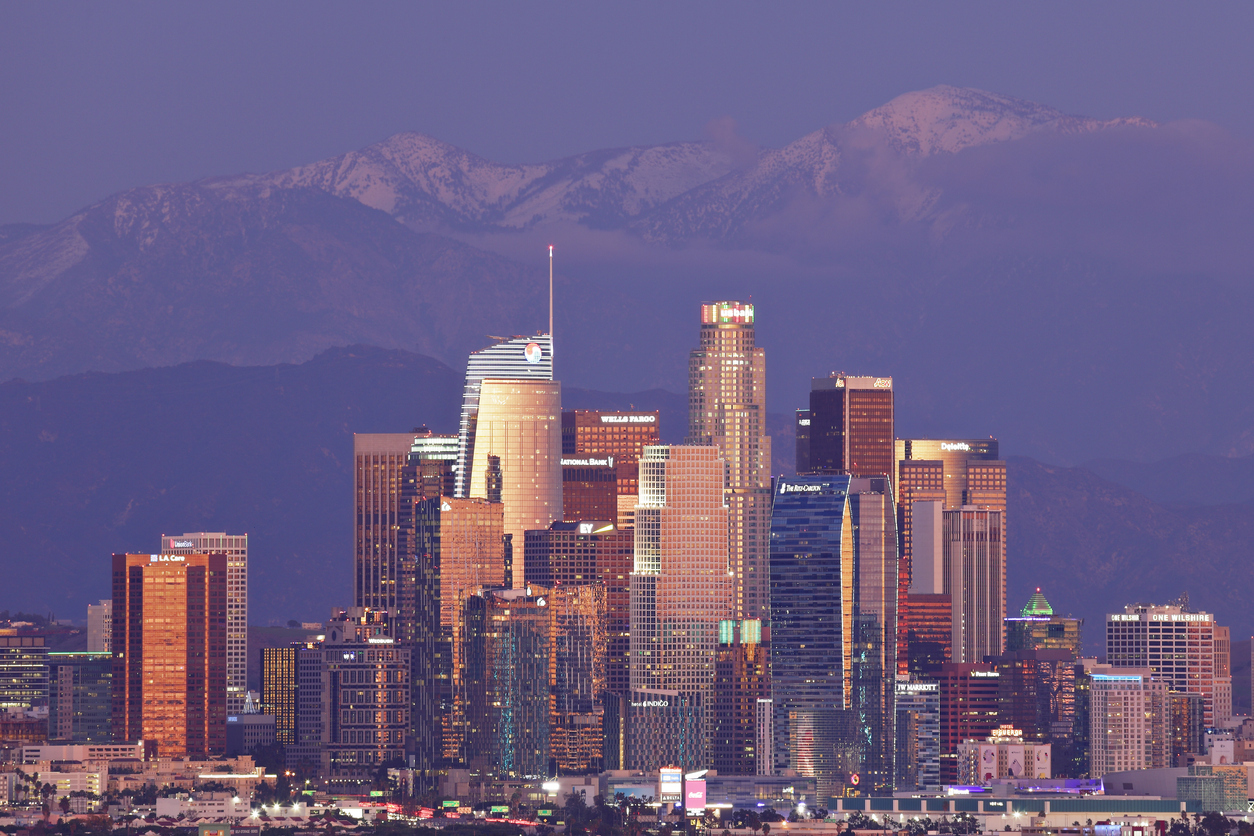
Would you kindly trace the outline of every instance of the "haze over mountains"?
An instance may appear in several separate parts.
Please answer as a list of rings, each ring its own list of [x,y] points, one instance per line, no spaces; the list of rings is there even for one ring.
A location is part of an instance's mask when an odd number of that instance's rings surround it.
[[[290,170],[127,189],[54,224],[0,226],[0,377],[50,382],[4,384],[5,556],[73,566],[76,580],[113,548],[147,548],[173,526],[248,527],[274,564],[260,570],[276,613],[286,606],[282,577],[340,571],[348,541],[334,514],[344,503],[350,434],[451,420],[466,354],[498,336],[547,328],[545,245],[557,245],[557,369],[567,391],[642,392],[682,406],[699,302],[716,298],[752,299],[765,348],[779,471],[788,465],[787,414],[806,403],[810,377],[837,369],[895,377],[899,436],[998,436],[1011,463],[1020,556],[1070,588],[1086,577],[1106,579],[1076,599],[1011,565],[1011,592],[1042,584],[1057,607],[1090,617],[1123,571],[1140,595],[1161,597],[1189,581],[1200,552],[1225,584],[1213,606],[1247,594],[1248,500],[1254,497],[1254,458],[1254,439],[1254,276],[1254,148],[1207,123],[1156,124],[1133,116],[1102,122],[978,90],[942,87],[902,95],[848,123],[820,128],[779,149],[755,148],[719,122],[705,141],[596,151],[548,163],[503,165],[413,132]],[[359,344],[427,355],[389,354],[367,361]],[[89,592],[75,580],[65,591],[76,603]],[[207,474],[226,461],[230,475]]]
[[[424,352],[455,367],[489,335],[544,328],[545,244],[558,247],[558,364],[564,381],[599,389],[683,388],[696,304],[711,297],[753,297],[771,362],[771,407],[781,412],[804,404],[810,376],[837,369],[893,375],[917,400],[903,433],[999,435],[1009,450],[1063,463],[1098,458],[1156,459],[1181,453],[1241,454],[1254,451],[1248,388],[1254,381],[1249,264],[1254,263],[1254,152],[1208,124],[1157,125],[1135,118],[1099,122],[982,91],[942,87],[904,95],[850,122],[816,131],[781,149],[753,149],[724,124],[705,142],[600,151],[537,166],[497,164],[417,134],[401,134],[369,148],[290,170],[128,190],[48,227],[10,226],[0,231],[0,376],[39,379],[91,369],[113,371],[205,359],[247,364],[303,361],[327,347],[361,342]]]

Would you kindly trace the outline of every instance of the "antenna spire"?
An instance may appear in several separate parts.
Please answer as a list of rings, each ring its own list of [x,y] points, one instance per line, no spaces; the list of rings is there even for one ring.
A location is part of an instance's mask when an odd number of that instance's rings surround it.
[[[553,255],[554,247],[550,243],[549,248],[549,325],[550,347],[551,355],[553,351]]]

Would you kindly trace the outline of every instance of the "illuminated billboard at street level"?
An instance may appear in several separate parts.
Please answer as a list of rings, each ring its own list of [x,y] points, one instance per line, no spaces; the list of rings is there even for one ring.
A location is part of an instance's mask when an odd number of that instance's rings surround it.
[[[661,803],[671,803],[680,802],[683,796],[682,785],[683,787],[682,772],[679,768],[670,768],[664,767],[659,770],[658,798]]]

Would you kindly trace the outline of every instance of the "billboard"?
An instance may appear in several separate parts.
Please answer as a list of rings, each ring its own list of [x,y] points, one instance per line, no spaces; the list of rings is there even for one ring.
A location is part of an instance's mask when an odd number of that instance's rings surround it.
[[[1047,745],[1042,746],[1036,746],[1034,756],[1035,764],[1034,769],[1035,777],[1039,779],[1048,779],[1052,777],[1051,756],[1051,747]]]
[[[687,813],[699,813],[705,810],[706,804],[706,781],[701,779],[687,781],[684,790],[685,795],[684,804]]]
[[[1025,746],[1022,744],[1011,744],[1006,747],[1007,755],[1007,769],[1008,777],[1015,778],[1020,778],[1025,777]]]
[[[680,802],[682,798],[682,771],[677,768],[663,768],[659,770],[658,799],[662,803],[673,802]]]
[[[976,783],[985,783],[998,777],[998,760],[997,745],[979,745],[980,759],[978,774]]]

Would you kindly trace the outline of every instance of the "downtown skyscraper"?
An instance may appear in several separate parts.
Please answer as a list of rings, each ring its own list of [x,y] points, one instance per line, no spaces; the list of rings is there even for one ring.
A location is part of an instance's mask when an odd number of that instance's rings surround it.
[[[734,577],[734,602],[737,619],[769,619],[769,601],[767,572],[768,536],[771,503],[770,488],[771,441],[766,432],[765,350],[756,345],[754,305],[733,301],[721,301],[701,305],[700,346],[691,352],[689,366],[689,426],[686,445],[715,445],[726,464],[726,496],[729,516],[730,562]]]
[[[715,682],[719,624],[735,612],[731,596],[733,579],[728,566],[728,511],[724,490],[725,463],[714,446],[647,446],[640,462],[640,502],[636,510],[634,569],[630,581],[630,667],[631,707],[649,708],[651,703],[682,704],[696,709],[686,714],[686,729],[669,739],[685,741],[705,739],[703,708],[709,705]],[[647,747],[632,743],[627,748],[650,753],[651,760],[632,767],[655,769],[670,762],[686,765],[704,762],[703,753],[675,751],[667,742],[658,739]],[[649,726],[645,717],[631,719],[632,735]]]
[[[159,758],[203,758],[224,753],[226,726],[227,555],[221,553],[180,555],[116,554],[112,557],[113,595],[113,731],[116,741],[150,741],[156,745]]]
[[[227,663],[226,710],[229,715],[243,713],[247,688],[248,630],[248,534],[230,535],[224,532],[191,532],[176,536],[162,536],[161,554],[224,554],[227,558]]]
[[[818,797],[840,796],[844,787],[884,791],[894,783],[897,592],[896,516],[888,476],[852,477],[846,474],[815,474],[777,479],[770,532],[771,676],[777,766],[816,779]]]

